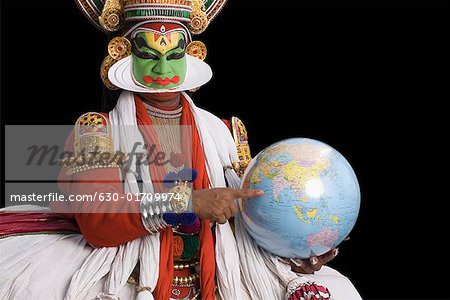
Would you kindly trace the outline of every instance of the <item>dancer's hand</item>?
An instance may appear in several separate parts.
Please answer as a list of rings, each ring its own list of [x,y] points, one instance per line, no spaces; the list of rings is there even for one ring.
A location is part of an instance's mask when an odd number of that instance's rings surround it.
[[[311,274],[321,269],[323,265],[325,265],[336,257],[338,253],[338,249],[336,248],[323,255],[319,256],[318,257],[314,256],[308,259],[291,259],[290,262],[292,271],[299,273],[306,274]]]
[[[263,192],[259,190],[245,189],[217,188],[212,189],[198,190],[193,190],[193,209],[195,214],[201,219],[208,219],[213,220],[221,224],[225,223],[239,211],[235,200],[240,199],[245,199],[253,197],[262,196]]]

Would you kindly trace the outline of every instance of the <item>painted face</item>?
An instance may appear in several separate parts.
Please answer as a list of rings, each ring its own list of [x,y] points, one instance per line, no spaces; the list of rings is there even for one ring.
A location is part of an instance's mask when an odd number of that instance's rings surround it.
[[[185,81],[187,67],[185,51],[186,47],[186,40],[182,33],[175,32],[162,35],[149,32],[139,32],[132,41],[133,73],[136,80],[143,85],[156,89],[170,89],[181,85]]]

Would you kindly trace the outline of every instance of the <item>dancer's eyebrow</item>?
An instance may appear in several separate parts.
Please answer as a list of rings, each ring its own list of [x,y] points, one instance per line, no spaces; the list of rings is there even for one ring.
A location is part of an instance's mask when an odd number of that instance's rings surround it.
[[[149,49],[151,48],[147,43],[147,42],[144,38],[140,37],[135,37],[137,38],[133,39],[134,42],[137,47],[140,48],[145,47]]]

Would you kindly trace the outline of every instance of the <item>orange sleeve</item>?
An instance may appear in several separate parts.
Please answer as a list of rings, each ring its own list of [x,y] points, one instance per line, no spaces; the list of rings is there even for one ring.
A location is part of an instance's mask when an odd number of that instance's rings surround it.
[[[70,176],[66,175],[67,167],[63,165],[58,180],[58,185],[64,194],[69,195],[92,195],[103,193],[116,193],[119,199],[117,202],[94,201],[78,202],[57,202],[52,204],[51,208],[57,211],[59,209],[71,212],[63,214],[67,218],[74,219],[78,225],[82,234],[91,245],[98,247],[107,247],[116,246],[149,234],[145,229],[141,221],[141,217],[139,211],[139,202],[135,201],[127,201],[123,189],[123,184],[120,179],[120,169],[116,168],[95,169],[82,172]],[[66,151],[73,151],[73,133],[66,141]],[[123,212],[131,211],[135,213],[123,213]]]
[[[73,216],[79,226],[82,233],[88,242],[95,246],[102,247],[117,246],[148,234],[141,222],[141,217],[139,213],[126,213],[126,211],[139,211],[138,204],[140,203],[135,201],[129,202],[123,192],[122,184],[119,180],[118,169],[111,168],[109,169],[98,169],[90,170],[76,174],[72,177],[75,182],[70,183],[70,194],[75,195],[91,195],[105,193],[115,193],[120,199],[116,202],[106,202],[97,200],[92,202],[77,202],[71,203],[73,209],[79,212],[81,208],[83,213],[74,213]],[[95,179],[108,177],[112,180],[108,182],[99,182]],[[94,213],[99,210],[102,213]]]

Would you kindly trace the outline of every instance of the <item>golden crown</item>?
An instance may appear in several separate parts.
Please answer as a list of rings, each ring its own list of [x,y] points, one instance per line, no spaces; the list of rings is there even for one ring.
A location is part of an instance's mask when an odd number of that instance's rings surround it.
[[[105,32],[115,32],[122,28],[124,22],[136,22],[144,20],[160,20],[179,21],[184,23],[190,28],[192,33],[197,34],[202,33],[215,16],[218,14],[226,2],[226,0],[210,0],[206,1],[202,0],[106,0],[102,1],[96,0],[75,0],[78,6],[85,16],[98,28]]]

